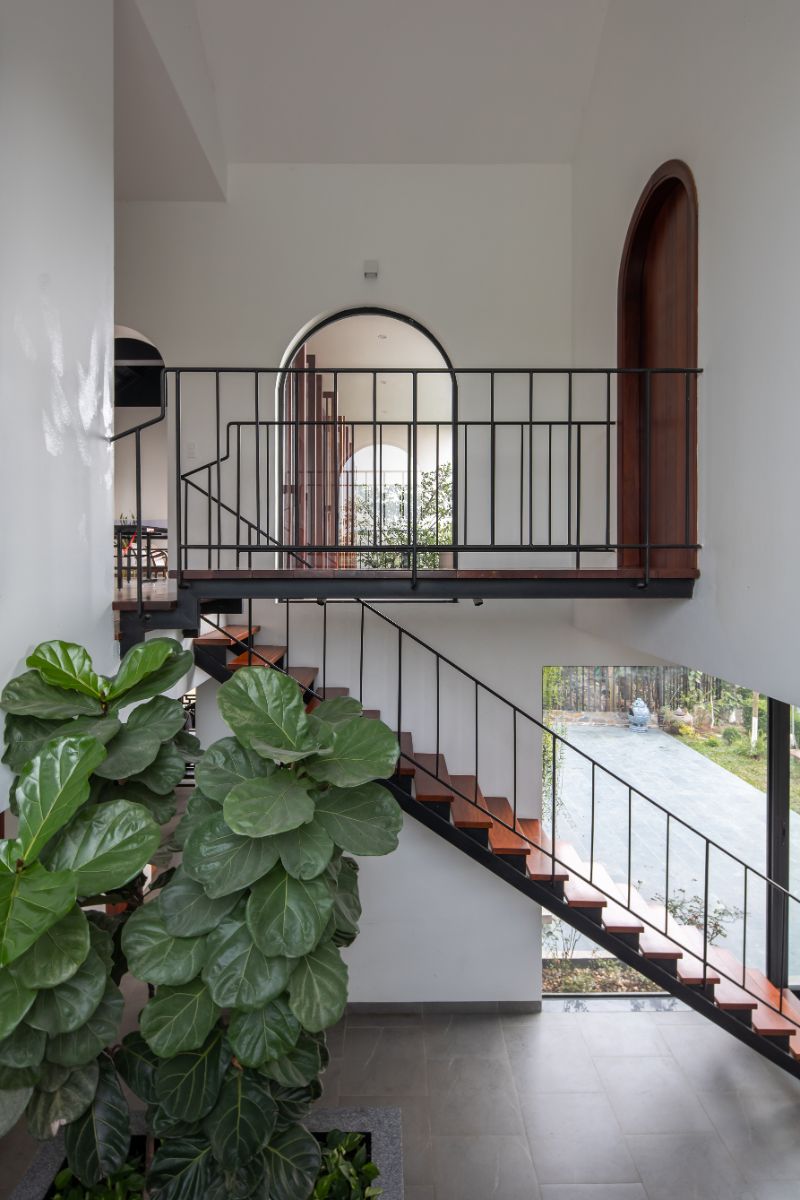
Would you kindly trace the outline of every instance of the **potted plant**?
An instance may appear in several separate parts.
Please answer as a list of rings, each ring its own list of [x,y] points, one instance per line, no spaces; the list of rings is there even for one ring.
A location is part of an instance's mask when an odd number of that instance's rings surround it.
[[[112,801],[92,778],[114,752],[130,751],[132,765],[139,731],[134,708],[123,747],[114,747],[120,728],[105,743],[77,721],[115,717],[123,697],[137,699],[127,655],[114,682],[99,680],[72,647],[63,675],[29,676],[8,686],[2,702],[14,718],[36,716],[34,699],[21,712],[19,695],[60,687],[101,705],[69,717],[74,725],[50,739],[23,765],[15,795],[21,836],[0,846],[0,917],[4,1034],[0,1052],[12,1073],[0,1077],[0,1131],[10,1127],[24,1108],[34,1133],[42,1137],[63,1123],[69,1168],[87,1187],[122,1169],[129,1155],[130,1126],[122,1079],[147,1105],[147,1130],[156,1147],[148,1168],[148,1191],[167,1200],[209,1194],[245,1197],[268,1191],[273,1200],[303,1200],[312,1193],[320,1167],[320,1143],[300,1123],[320,1092],[319,1075],[328,1062],[323,1031],[344,1012],[348,973],[338,951],[355,938],[360,911],[356,864],[347,854],[383,854],[395,847],[402,814],[389,792],[373,780],[392,774],[398,753],[397,740],[384,724],[362,718],[360,705],[348,698],[323,702],[309,715],[297,683],[275,670],[245,668],[220,690],[220,707],[234,734],[213,745],[196,763],[198,787],[177,830],[185,852],[180,869],[137,891],[112,930],[104,913],[84,911],[128,886],[155,851],[161,832],[141,802],[119,797],[121,776],[114,775]],[[118,984],[126,970],[151,985],[153,994],[141,1013],[140,1029],[115,1045],[122,1004]],[[108,803],[138,805],[142,833],[128,845],[109,814]],[[34,734],[13,720],[9,738]],[[39,914],[23,934],[28,906]],[[148,785],[138,768],[131,783]],[[50,721],[56,698],[47,690]]]

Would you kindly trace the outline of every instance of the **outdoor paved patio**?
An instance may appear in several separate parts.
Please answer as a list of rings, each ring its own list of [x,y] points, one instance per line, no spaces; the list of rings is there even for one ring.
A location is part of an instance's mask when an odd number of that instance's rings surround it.
[[[349,1015],[330,1037],[333,1056],[322,1103],[394,1105],[402,1108],[405,1140],[406,1200],[691,1200],[796,1200],[800,1193],[800,1084],[698,1015],[669,999],[644,1003],[645,1011],[630,1011],[631,1001],[569,1002],[587,1011],[563,1011],[563,1003],[546,1000],[543,1014],[512,1016]],[[664,1005],[666,1011],[651,1011],[652,1003]]]

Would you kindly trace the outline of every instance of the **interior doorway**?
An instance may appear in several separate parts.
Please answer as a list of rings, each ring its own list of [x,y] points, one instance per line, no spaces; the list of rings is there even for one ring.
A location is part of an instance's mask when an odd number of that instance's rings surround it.
[[[633,213],[620,265],[618,296],[618,367],[678,369],[676,374],[620,374],[618,394],[618,510],[619,544],[629,548],[619,551],[620,567],[643,567],[646,541],[655,547],[649,552],[649,565],[654,574],[679,575],[697,567],[696,449],[697,442],[696,375],[681,373],[697,367],[698,281],[697,260],[698,217],[697,192],[691,170],[686,164],[675,159],[660,165],[648,182]]]
[[[279,386],[281,424],[283,543],[292,548],[284,557],[288,568],[409,569],[411,544],[432,547],[416,559],[421,570],[452,565],[453,521],[453,430],[457,415],[456,383],[449,358],[438,340],[417,321],[394,311],[371,307],[345,310],[322,320],[296,340],[285,358],[287,368]]]

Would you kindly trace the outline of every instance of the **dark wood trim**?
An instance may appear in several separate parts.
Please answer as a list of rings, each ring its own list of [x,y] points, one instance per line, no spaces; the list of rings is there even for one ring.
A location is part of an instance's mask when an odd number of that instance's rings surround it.
[[[650,176],[633,213],[623,249],[618,278],[618,367],[697,367],[698,339],[698,199],[693,173],[685,162],[675,159],[664,163]],[[664,436],[663,415],[652,433],[651,520],[651,541],[681,541],[686,531],[689,543],[697,543],[697,411],[696,376],[689,381],[688,428],[682,417],[684,378],[654,378],[652,407],[668,404],[675,408],[675,427]],[[641,378],[618,376],[618,541],[628,544],[645,541],[644,434],[642,415],[645,385]],[[645,280],[651,236],[659,216],[679,188],[685,199],[685,222],[670,248],[675,258],[676,294],[663,313],[675,355],[683,361],[649,362],[646,343]],[[650,565],[696,567],[696,550],[652,551]],[[643,552],[636,549],[619,552],[619,566],[643,567]],[[653,530],[676,517],[680,522],[680,538],[653,536]],[[687,445],[689,458],[688,521],[686,512],[684,462]]]

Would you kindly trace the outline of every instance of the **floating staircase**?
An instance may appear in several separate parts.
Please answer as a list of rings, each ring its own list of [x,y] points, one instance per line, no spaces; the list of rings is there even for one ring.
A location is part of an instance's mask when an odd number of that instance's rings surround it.
[[[663,904],[646,900],[630,882],[620,885],[601,862],[585,860],[575,846],[558,836],[554,841],[541,820],[517,816],[507,796],[484,796],[475,774],[451,773],[443,753],[416,747],[410,731],[399,730],[401,754],[395,776],[387,783],[406,812],[620,959],[793,1074],[800,1076],[800,1002],[790,990],[777,988],[760,972],[739,962],[731,952],[710,942],[701,929],[678,922]],[[222,683],[243,665],[288,671],[305,691],[308,712],[323,699],[350,694],[346,687],[316,687],[319,667],[290,667],[285,645],[255,644],[260,626],[217,626],[194,641],[197,664]],[[366,709],[365,719],[381,717],[377,709]],[[384,621],[393,624],[383,613],[361,604]]]

